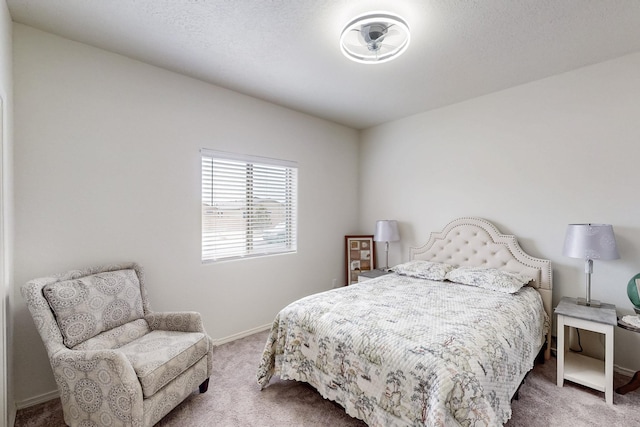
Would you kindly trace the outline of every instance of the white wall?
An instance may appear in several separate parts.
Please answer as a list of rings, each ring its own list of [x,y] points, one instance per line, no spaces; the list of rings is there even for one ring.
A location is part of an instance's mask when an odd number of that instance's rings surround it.
[[[343,235],[353,232],[357,222],[358,133],[354,130],[305,115],[15,23],[14,31],[15,95],[15,189],[16,195],[15,294],[19,296],[19,285],[32,278],[69,269],[134,259],[145,267],[152,307],[156,310],[195,310],[203,313],[206,329],[216,340],[269,324],[281,307],[297,298],[331,288],[334,277],[343,282]],[[299,208],[298,253],[204,266],[200,261],[200,147],[297,161],[299,165]],[[15,309],[16,399],[23,402],[55,389],[46,354],[20,295]]]
[[[12,425],[15,417],[15,408],[13,404],[13,380],[12,357],[8,349],[12,348],[13,341],[11,316],[13,300],[10,285],[13,281],[13,270],[12,266],[13,250],[13,189],[12,158],[13,154],[12,131],[12,23],[5,0],[0,5],[0,425]]]
[[[390,264],[408,259],[408,247],[425,243],[430,231],[439,231],[452,219],[463,216],[480,216],[494,222],[503,233],[517,235],[523,248],[534,256],[551,259],[554,270],[554,305],[564,296],[584,296],[583,261],[561,256],[566,224],[578,222],[601,222],[614,224],[621,260],[595,262],[591,297],[616,304],[619,313],[630,314],[632,307],[626,295],[627,281],[640,270],[640,195],[638,191],[638,160],[640,156],[640,72],[640,53],[617,59],[396,121],[364,131],[361,138],[361,224],[372,224],[383,217],[400,220],[402,241],[391,245]],[[634,370],[640,370],[640,335],[616,328],[615,364]]]

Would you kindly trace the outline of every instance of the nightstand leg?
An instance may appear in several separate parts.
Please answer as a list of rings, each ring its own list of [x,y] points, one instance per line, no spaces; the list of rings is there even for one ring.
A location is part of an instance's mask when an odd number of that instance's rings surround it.
[[[564,337],[565,333],[564,316],[562,315],[557,315],[557,347],[556,351],[557,357],[557,387],[563,387],[564,377],[564,368],[565,350],[565,346]]]
[[[606,339],[605,358],[605,379],[606,383],[605,390],[605,399],[607,404],[613,405],[613,345],[614,333],[613,326],[609,329],[605,335]]]

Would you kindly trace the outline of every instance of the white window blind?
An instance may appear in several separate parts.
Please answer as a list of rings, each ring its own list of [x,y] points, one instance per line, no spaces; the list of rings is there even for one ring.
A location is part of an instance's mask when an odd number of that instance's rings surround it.
[[[297,163],[288,161],[228,153],[202,149],[202,261],[206,262],[259,256],[280,253],[295,252],[297,247]]]

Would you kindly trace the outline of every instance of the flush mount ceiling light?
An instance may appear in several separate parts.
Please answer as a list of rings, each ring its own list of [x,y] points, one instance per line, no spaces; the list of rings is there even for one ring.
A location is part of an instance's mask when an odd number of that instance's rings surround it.
[[[408,47],[410,40],[409,28],[406,22],[398,16],[387,12],[372,12],[358,16],[346,25],[342,32],[340,40],[341,50],[346,57],[357,62],[370,64],[387,62],[403,53]]]

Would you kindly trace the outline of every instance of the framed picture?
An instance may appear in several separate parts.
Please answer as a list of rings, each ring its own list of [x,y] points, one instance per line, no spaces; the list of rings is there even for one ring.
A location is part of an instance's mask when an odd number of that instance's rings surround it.
[[[347,285],[358,282],[358,277],[361,272],[375,269],[375,247],[373,239],[373,235],[347,235],[345,239]]]

